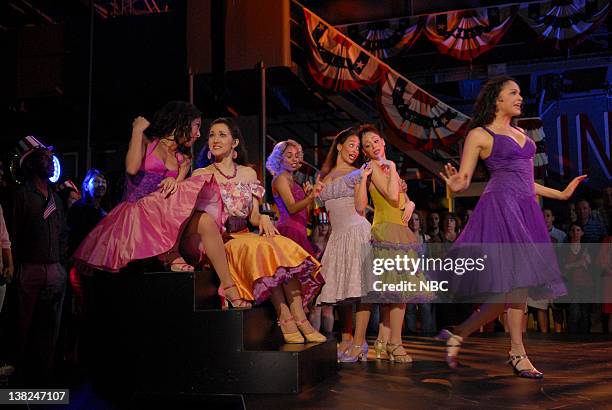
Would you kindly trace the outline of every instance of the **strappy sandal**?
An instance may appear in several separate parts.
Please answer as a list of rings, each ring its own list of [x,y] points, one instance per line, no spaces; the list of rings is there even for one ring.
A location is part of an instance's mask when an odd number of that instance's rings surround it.
[[[528,359],[528,355],[513,355],[509,353],[509,359],[505,362],[512,367],[515,374],[518,377],[530,379],[542,379],[544,376],[542,372],[538,371],[534,366],[529,369],[518,369],[518,364],[523,360]]]

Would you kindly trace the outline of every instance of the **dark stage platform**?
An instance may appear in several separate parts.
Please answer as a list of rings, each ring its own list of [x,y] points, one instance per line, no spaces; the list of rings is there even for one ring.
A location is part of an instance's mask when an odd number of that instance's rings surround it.
[[[130,398],[110,399],[96,392],[89,383],[71,388],[71,408],[92,410],[112,408],[222,409],[415,409],[612,409],[612,335],[589,335],[581,336],[528,334],[526,345],[537,367],[546,374],[542,381],[520,379],[514,376],[510,367],[504,364],[509,340],[506,335],[499,333],[485,336],[476,336],[470,339],[461,353],[462,366],[454,372],[448,369],[443,360],[443,344],[431,338],[411,337],[405,339],[405,345],[415,361],[410,365],[392,365],[387,361],[376,361],[372,350],[367,363],[341,364],[338,374],[299,394],[269,395],[208,395],[154,396],[138,395]]]
[[[612,409],[612,336],[528,335],[526,345],[534,363],[546,375],[542,381],[520,379],[514,376],[510,367],[504,363],[510,340],[503,334],[472,337],[461,352],[461,368],[454,371],[449,370],[443,361],[443,345],[431,338],[407,338],[405,345],[415,361],[410,365],[393,365],[386,361],[376,361],[372,350],[366,363],[342,364],[338,376],[296,396],[247,396],[246,409],[294,408],[299,409],[466,409],[474,408],[491,409]]]

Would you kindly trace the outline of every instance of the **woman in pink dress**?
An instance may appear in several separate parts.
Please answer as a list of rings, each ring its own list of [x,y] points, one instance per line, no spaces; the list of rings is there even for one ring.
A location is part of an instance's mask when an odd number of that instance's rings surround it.
[[[189,149],[200,136],[201,113],[193,104],[178,101],[167,104],[155,114],[151,124],[143,117],[136,118],[133,124],[132,136],[126,158],[126,170],[128,177],[123,201],[104,218],[84,240],[74,254],[74,260],[89,267],[110,272],[117,272],[131,262],[154,257],[162,257],[173,262],[180,270],[193,270],[181,258],[177,250],[177,242],[188,222],[196,223],[195,228],[208,257],[217,272],[229,301],[236,307],[250,307],[250,303],[241,299],[230,276],[222,240],[215,222],[210,215],[198,214],[197,220],[192,217],[199,192],[205,190],[215,190],[217,186],[212,175],[200,175],[184,180],[190,167]]]

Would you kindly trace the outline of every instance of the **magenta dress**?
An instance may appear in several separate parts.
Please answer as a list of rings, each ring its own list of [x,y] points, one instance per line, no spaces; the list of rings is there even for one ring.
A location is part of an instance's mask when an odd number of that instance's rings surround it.
[[[212,175],[199,175],[178,183],[177,191],[166,199],[158,190],[158,185],[165,177],[177,177],[178,171],[168,170],[160,159],[152,153],[159,141],[157,140],[147,146],[145,157],[140,170],[136,175],[128,178],[123,202],[117,205],[93,230],[84,240],[73,255],[76,262],[93,268],[116,273],[130,262],[162,255],[174,247],[184,226],[193,213],[199,192],[206,189],[212,189],[217,186]],[[177,159],[181,164],[184,158],[177,153]]]
[[[566,293],[566,287],[560,273],[555,255],[540,207],[535,197],[533,157],[536,151],[536,144],[527,136],[523,148],[509,136],[494,133],[487,128],[483,128],[493,136],[492,152],[484,162],[490,173],[490,179],[469,221],[447,255],[457,260],[461,258],[482,258],[484,269],[446,273],[435,272],[433,276],[439,279],[443,276],[449,281],[451,293],[462,298],[506,293],[518,288],[528,288],[530,297],[537,300],[556,297]],[[482,297],[479,301],[488,300]]]
[[[318,254],[309,240],[307,234],[307,210],[306,208],[294,214],[290,214],[281,196],[277,194],[273,196],[279,210],[280,216],[279,220],[276,226],[280,234],[291,239],[312,255]],[[291,187],[291,191],[295,201],[297,202],[305,199],[305,192],[297,183],[293,182]]]

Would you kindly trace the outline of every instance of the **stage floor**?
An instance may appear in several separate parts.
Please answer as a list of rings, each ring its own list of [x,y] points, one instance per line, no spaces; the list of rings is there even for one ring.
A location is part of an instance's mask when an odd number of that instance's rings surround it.
[[[340,364],[338,376],[296,396],[245,396],[247,409],[421,409],[612,409],[612,335],[589,335],[581,336],[528,334],[526,344],[528,352],[537,368],[545,374],[544,380],[538,381],[517,378],[505,362],[510,340],[507,335],[499,333],[487,336],[475,336],[465,343],[460,355],[461,367],[453,372],[446,367],[443,356],[444,345],[432,338],[420,337],[407,337],[404,344],[415,362],[407,365],[391,364],[387,361],[377,361],[371,349],[366,363]]]

